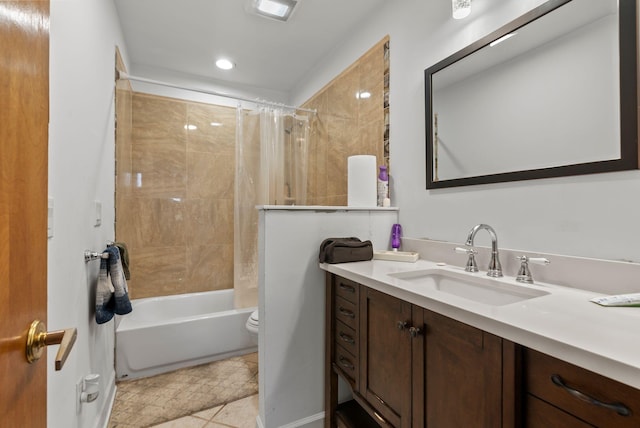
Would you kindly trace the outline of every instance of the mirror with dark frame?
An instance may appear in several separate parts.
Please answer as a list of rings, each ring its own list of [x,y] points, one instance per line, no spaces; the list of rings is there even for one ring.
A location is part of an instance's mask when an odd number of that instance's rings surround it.
[[[550,0],[489,35],[425,70],[425,84],[427,189],[638,169],[638,124],[636,0]]]

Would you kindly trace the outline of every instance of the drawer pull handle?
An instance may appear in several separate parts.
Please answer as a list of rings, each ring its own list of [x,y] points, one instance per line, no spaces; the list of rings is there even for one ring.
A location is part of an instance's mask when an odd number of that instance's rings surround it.
[[[383,426],[389,426],[389,423],[379,414],[375,411],[374,410],[374,415]]]
[[[408,326],[408,322],[406,321],[399,321],[398,320],[397,325],[398,330],[402,331],[406,329]]]
[[[582,392],[570,387],[564,383],[563,379],[557,374],[553,374],[551,377],[551,381],[556,385],[562,388],[574,397],[580,400],[597,406],[606,408],[610,410],[613,410],[617,413],[622,416],[631,416],[631,410],[623,404],[619,403],[605,403],[598,400]]]
[[[411,337],[414,338],[422,334],[422,332],[420,328],[414,327],[410,327],[409,330]]]
[[[350,318],[355,318],[355,314],[354,312],[344,308],[340,306],[339,308],[339,312],[343,315]]]
[[[341,356],[338,358],[340,365],[352,371],[355,369],[355,366],[347,359]]]
[[[339,335],[342,341],[346,342],[350,344],[355,344],[355,342],[354,338],[347,334],[342,332],[340,332]]]
[[[354,293],[355,295],[355,287],[341,283],[339,285],[340,289],[341,289],[350,293]]]

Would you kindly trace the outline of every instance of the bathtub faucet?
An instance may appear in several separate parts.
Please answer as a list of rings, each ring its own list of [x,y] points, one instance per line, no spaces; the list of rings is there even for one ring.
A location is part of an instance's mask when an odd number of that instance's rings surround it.
[[[492,227],[486,224],[478,224],[471,229],[468,235],[465,245],[469,247],[474,247],[474,239],[476,234],[479,230],[484,229],[489,233],[492,241],[492,248],[491,257],[488,269],[487,275],[491,277],[502,277],[503,275],[498,252],[498,241],[496,232]]]

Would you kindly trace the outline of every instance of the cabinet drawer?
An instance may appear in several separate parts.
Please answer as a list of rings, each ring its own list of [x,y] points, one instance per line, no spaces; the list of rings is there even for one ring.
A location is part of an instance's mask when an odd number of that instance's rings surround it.
[[[525,404],[525,426],[528,428],[592,428],[592,426],[569,414],[527,393]]]
[[[335,288],[335,294],[354,304],[358,302],[359,292],[359,284],[341,277],[336,277]]]
[[[357,359],[359,347],[358,346],[358,339],[356,331],[339,321],[336,321],[336,331],[335,336],[336,344],[343,347]]]
[[[335,316],[337,320],[342,322],[354,330],[357,328],[358,313],[356,304],[348,301],[340,297],[336,297],[335,312]]]
[[[640,391],[631,387],[574,365],[530,349],[525,349],[525,387],[527,392],[577,417],[590,424],[600,427],[614,426],[620,428],[640,426]]]
[[[357,359],[343,348],[344,347],[336,346],[334,363],[340,370],[344,374],[348,381],[352,384],[352,388],[355,388],[357,386],[359,378],[358,374],[358,370]]]

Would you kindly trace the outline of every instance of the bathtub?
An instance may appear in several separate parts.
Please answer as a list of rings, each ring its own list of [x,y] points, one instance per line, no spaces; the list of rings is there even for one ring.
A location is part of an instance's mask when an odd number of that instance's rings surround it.
[[[116,325],[116,375],[118,380],[141,378],[158,374],[181,368],[257,351],[257,347],[252,342],[244,323],[256,308],[234,309],[233,289],[180,295],[139,299],[132,300],[133,312],[124,316],[117,316]]]

